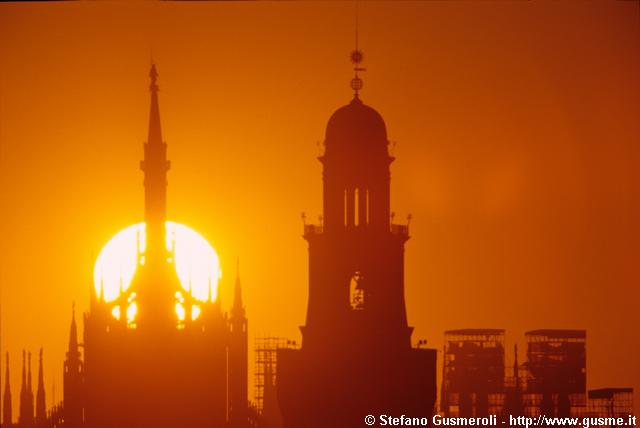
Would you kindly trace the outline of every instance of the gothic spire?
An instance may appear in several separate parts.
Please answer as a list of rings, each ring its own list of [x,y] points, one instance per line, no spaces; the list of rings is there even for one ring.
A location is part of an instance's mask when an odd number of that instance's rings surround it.
[[[90,308],[93,313],[93,311],[97,302],[97,294],[96,289],[93,283],[89,281],[90,293]],[[102,283],[102,278],[100,280]]]
[[[31,387],[31,371],[30,367],[31,363],[31,353],[27,353],[23,349],[22,387],[21,385],[20,406],[19,423],[24,426],[30,426],[33,421],[33,395]]]
[[[77,328],[75,318],[75,303],[73,303],[72,308],[72,318],[70,328],[69,345],[68,349],[69,353],[73,353],[77,352],[78,346],[77,332]]]
[[[44,386],[43,363],[43,351],[41,347],[39,355],[39,364],[38,381],[36,397],[35,410],[35,414],[36,424],[41,425],[46,421],[46,412],[45,391]]]
[[[33,421],[34,407],[34,398],[32,382],[32,356],[31,352],[28,352],[28,368],[27,381],[28,403],[29,419]]]
[[[152,64],[149,74],[150,80],[150,87],[151,98],[149,122],[148,138],[147,142],[151,144],[162,144],[162,138],[159,108],[158,97],[159,87],[157,84],[157,79],[158,75],[155,64]]]
[[[32,381],[31,362],[31,352],[28,352],[28,361],[27,384],[27,389],[31,394],[32,392]]]
[[[26,359],[26,352],[23,348],[22,357],[22,373],[21,384],[20,399],[19,423],[23,425],[28,424],[30,421],[28,417],[28,399],[27,382]]]
[[[151,259],[155,260],[159,258],[166,259],[165,236],[167,172],[170,167],[170,163],[167,159],[166,152],[167,147],[162,138],[158,98],[159,88],[157,82],[158,75],[155,64],[152,64],[149,75],[150,79],[150,106],[148,136],[147,141],[144,145],[144,159],[141,163],[141,168],[144,172],[146,237],[147,245],[146,249],[147,260]]]
[[[10,381],[9,358],[9,354],[7,351],[6,355],[5,376],[5,382],[3,402],[3,411],[2,426],[12,426],[12,403],[10,387]]]
[[[21,389],[21,399],[22,401],[22,397],[26,391],[27,384],[26,383],[26,352],[23,348],[22,355],[22,368]]]
[[[245,310],[243,305],[242,296],[241,284],[239,270],[239,257],[237,263],[236,277],[234,291],[234,302],[231,311],[233,317],[237,317],[242,318],[245,316]]]

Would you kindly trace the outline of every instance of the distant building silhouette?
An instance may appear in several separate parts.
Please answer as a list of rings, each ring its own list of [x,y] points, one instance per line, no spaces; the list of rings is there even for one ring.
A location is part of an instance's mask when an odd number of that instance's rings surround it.
[[[276,387],[285,428],[320,427],[349,427],[362,426],[366,415],[383,413],[391,415],[431,416],[436,398],[436,350],[413,348],[411,344],[412,329],[407,322],[404,292],[404,244],[409,239],[408,225],[391,224],[390,199],[390,165],[394,158],[389,155],[385,122],[379,113],[362,102],[358,94],[362,82],[357,75],[362,54],[357,50],[352,53],[352,60],[356,65],[356,75],[351,84],[356,93],[349,104],[338,109],[330,118],[326,129],[325,152],[319,159],[323,166],[323,221],[320,225],[305,224],[304,235],[309,247],[309,292],[306,323],[301,329],[302,339],[301,350],[286,349],[278,351]]]
[[[529,412],[539,412],[548,416],[568,417],[586,407],[586,332],[582,330],[557,330],[548,329],[530,331],[525,334],[527,342],[527,370],[530,376],[527,381],[527,394],[529,399],[525,406],[529,408]]]
[[[625,418],[634,415],[633,408],[633,388],[602,388],[588,391],[588,395],[589,407],[588,412],[589,416],[600,417],[612,417],[616,418],[621,417]]]
[[[440,412],[446,416],[478,417],[494,414],[500,416],[516,415],[557,417],[606,416],[627,416],[633,413],[633,388],[605,388],[586,392],[586,332],[582,330],[568,330],[550,329],[529,331],[525,335],[527,342],[527,360],[523,363],[519,362],[517,346],[514,346],[514,361],[510,374],[506,369],[505,363],[504,340],[505,332],[501,329],[465,329],[445,331],[442,391],[440,399]]]
[[[297,349],[297,342],[280,337],[267,336],[269,337],[257,337],[254,341],[254,400],[255,408],[260,416],[257,421],[260,428],[278,428],[282,427],[282,418],[278,401],[276,384],[277,378],[277,359],[278,351],[284,349]]]
[[[498,329],[465,329],[445,331],[445,343],[443,359],[443,378],[441,400],[441,409],[449,415],[465,417],[482,417],[494,414],[499,414],[502,406],[496,406],[496,401],[501,401],[502,397],[497,395],[504,393],[505,385],[505,367],[504,330]]]

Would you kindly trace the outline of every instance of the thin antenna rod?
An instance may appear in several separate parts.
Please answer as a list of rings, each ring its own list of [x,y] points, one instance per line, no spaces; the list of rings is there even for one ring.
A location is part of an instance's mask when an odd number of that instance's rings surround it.
[[[355,28],[355,50],[352,51],[350,57],[351,61],[354,65],[355,77],[351,80],[350,85],[354,92],[354,97],[358,99],[359,92],[363,86],[363,82],[358,73],[366,70],[359,66],[363,59],[363,55],[362,52],[359,48],[359,14],[358,3],[356,0]]]
[[[359,18],[358,7],[358,3],[356,0],[355,4],[356,8],[355,15],[355,49],[358,50],[358,34]]]

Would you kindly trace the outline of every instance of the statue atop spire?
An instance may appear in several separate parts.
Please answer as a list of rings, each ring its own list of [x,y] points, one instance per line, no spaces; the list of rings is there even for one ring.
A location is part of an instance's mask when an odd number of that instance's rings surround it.
[[[5,376],[5,383],[3,401],[3,411],[2,426],[12,426],[12,401],[10,387],[10,381],[9,358],[9,354],[7,351],[6,355]]]

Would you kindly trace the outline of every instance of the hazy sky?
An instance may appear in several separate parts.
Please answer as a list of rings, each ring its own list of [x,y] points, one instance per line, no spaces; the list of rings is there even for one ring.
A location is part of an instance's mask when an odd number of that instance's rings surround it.
[[[321,212],[321,165],[316,159],[329,115],[351,99],[349,54],[354,42],[354,3],[124,3],[0,4],[0,122],[2,349],[11,352],[12,392],[17,406],[20,350],[44,347],[49,405],[54,375],[58,401],[62,396],[62,366],[73,300],[79,313],[88,309],[93,262],[102,245],[117,231],[143,218],[142,174],[138,167],[148,121],[148,71],[151,53],[158,66],[163,133],[171,162],[168,199],[170,218],[199,230],[219,252],[223,268],[222,307],[229,308],[236,259],[239,255],[251,336],[277,335],[299,340],[298,326],[304,323],[307,292],[307,252],[300,213],[314,220]],[[393,143],[392,202],[397,220],[413,215],[406,251],[406,291],[409,322],[415,327],[414,337],[441,349],[445,329],[473,327],[506,328],[508,346],[523,342],[526,330],[541,328],[585,328],[588,332],[588,386],[640,386],[640,290],[640,15],[638,2],[376,2],[360,4],[360,43],[365,55],[362,99],[383,114]]]

